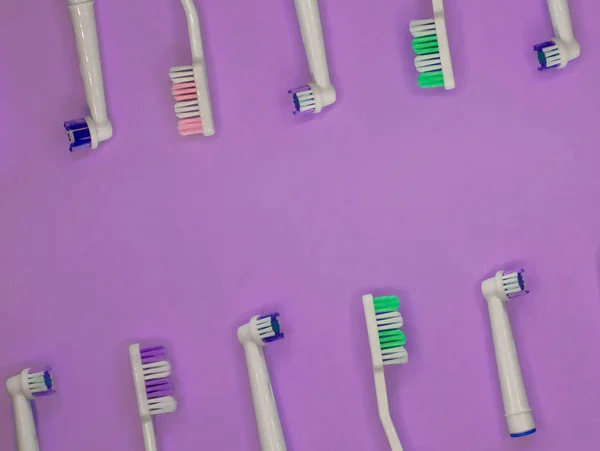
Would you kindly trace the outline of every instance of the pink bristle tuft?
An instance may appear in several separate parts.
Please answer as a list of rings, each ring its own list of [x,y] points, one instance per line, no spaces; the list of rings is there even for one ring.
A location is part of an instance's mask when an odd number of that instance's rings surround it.
[[[172,93],[176,101],[180,101],[191,100],[196,99],[198,95],[196,87],[195,82],[186,82],[184,83],[177,83],[173,84],[172,89]]]
[[[202,118],[189,118],[187,119],[183,119],[178,122],[178,130],[180,135],[184,136],[194,134],[202,134],[203,130]]]

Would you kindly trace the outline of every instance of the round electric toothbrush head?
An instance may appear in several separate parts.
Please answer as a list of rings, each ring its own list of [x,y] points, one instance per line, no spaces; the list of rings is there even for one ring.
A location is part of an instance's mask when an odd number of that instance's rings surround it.
[[[486,280],[482,284],[482,293],[486,299],[497,298],[505,302],[506,302],[512,299],[529,293],[526,282],[523,276],[524,269],[505,271],[507,270],[498,271],[494,277]]]
[[[561,69],[567,66],[568,62],[576,58],[580,55],[580,47],[578,42],[574,38],[571,42],[566,42],[558,38],[553,38],[553,39],[534,46],[534,50],[537,54],[538,61],[541,66],[537,69],[540,71],[556,68]]]
[[[89,115],[84,118],[64,122],[64,127],[67,132],[70,144],[69,147],[70,152],[88,149],[96,149],[99,143],[108,139],[112,136],[112,127],[109,121],[99,124]]]
[[[29,368],[24,370],[19,374],[8,379],[6,384],[7,390],[10,396],[23,395],[27,400],[32,400],[36,397],[50,394],[54,392],[54,382],[51,373],[49,369],[39,372],[32,373]]]
[[[324,107],[330,105],[336,101],[336,91],[332,85],[322,87],[314,83],[310,83],[288,91],[288,93],[292,95],[292,99],[295,109],[293,113],[295,115],[303,115],[311,113],[320,113]]]
[[[237,332],[239,341],[244,344],[250,341],[258,345],[263,346],[268,343],[284,338],[284,334],[281,330],[281,326],[279,320],[279,313],[275,312],[267,315],[259,316],[255,316],[251,318],[250,322],[239,327]]]

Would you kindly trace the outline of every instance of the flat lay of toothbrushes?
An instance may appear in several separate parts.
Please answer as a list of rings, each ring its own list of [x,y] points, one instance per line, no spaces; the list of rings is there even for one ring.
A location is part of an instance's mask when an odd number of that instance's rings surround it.
[[[64,123],[64,127],[67,132],[70,142],[69,151],[74,151],[86,149],[96,149],[101,142],[109,139],[113,134],[112,126],[107,116],[103,82],[101,61],[99,52],[93,1],[89,0],[67,0],[74,32],[81,74],[90,115],[80,119],[71,120]]]
[[[24,369],[21,373],[8,379],[6,383],[7,391],[12,398],[17,447],[18,451],[39,451],[39,447],[37,437],[34,418],[31,405],[31,401],[40,396],[50,394],[54,392],[53,388],[54,384],[52,376],[49,370],[38,372],[31,372],[30,369]]]
[[[486,300],[488,306],[494,346],[506,420],[510,436],[516,438],[526,436],[536,432],[533,416],[528,401],[506,307],[506,302],[528,293],[523,275],[524,269],[509,271],[498,271],[495,276],[484,281],[481,287],[482,293]]]
[[[371,355],[379,416],[392,451],[402,451],[403,449],[390,414],[384,370],[384,365],[399,364],[404,364],[408,362],[408,354],[404,346],[406,341],[405,336],[401,328],[403,324],[403,319],[399,311],[400,301],[398,297],[394,296],[373,297],[370,293],[362,297]]]
[[[551,20],[554,32],[554,37],[550,40],[534,46],[534,50],[537,54],[538,60],[540,67],[537,69],[541,71],[553,68],[564,68],[568,62],[576,58],[580,55],[580,46],[578,42],[574,37],[568,0],[547,0]]]
[[[414,61],[415,67],[419,73],[418,84],[421,88],[432,88],[443,87],[447,90],[456,88],[446,27],[443,0],[432,0],[434,18],[426,20],[412,20],[409,25],[410,32],[413,36],[412,47],[417,56]]]
[[[267,344],[283,338],[284,334],[281,330],[278,312],[272,314],[252,317],[249,322],[239,327],[237,331],[237,336],[244,349],[259,436],[262,451],[283,451],[287,450],[274,394],[271,383],[262,347]]]
[[[312,81],[308,84],[289,90],[294,104],[294,115],[300,115],[321,112],[323,108],[332,104],[336,101],[336,92],[330,80],[319,9],[317,0],[294,0],[302,37],[311,75]]]
[[[171,68],[169,73],[172,83],[172,94],[176,102],[174,109],[178,122],[178,131],[183,136],[197,134],[208,136],[214,135],[215,131],[212,112],[202,40],[198,15],[193,0],[181,0],[186,15],[192,56],[192,64],[188,66],[176,66]]]
[[[153,421],[153,416],[176,411],[177,403],[173,395],[173,388],[170,380],[171,370],[171,365],[166,359],[167,349],[163,346],[141,347],[137,343],[129,346],[129,352],[139,414],[141,420],[144,442],[146,451],[156,451],[157,447]]]

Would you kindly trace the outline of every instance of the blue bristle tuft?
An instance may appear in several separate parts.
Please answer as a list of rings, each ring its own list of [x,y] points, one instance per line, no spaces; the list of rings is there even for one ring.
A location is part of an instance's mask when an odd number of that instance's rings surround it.
[[[67,121],[64,123],[64,127],[68,134],[70,144],[69,149],[71,152],[91,148],[91,136],[89,128],[85,119],[76,119],[78,120]]]

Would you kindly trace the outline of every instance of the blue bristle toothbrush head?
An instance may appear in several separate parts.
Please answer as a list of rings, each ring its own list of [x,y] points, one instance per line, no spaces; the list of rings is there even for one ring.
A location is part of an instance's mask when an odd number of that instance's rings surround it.
[[[295,115],[302,115],[312,113],[315,111],[315,96],[310,86],[308,85],[304,85],[297,88],[291,89],[287,93],[291,94],[295,109],[293,113]]]
[[[559,51],[557,46],[554,41],[546,41],[533,47],[534,51],[536,51],[539,64],[540,64],[539,71],[542,71],[559,67],[560,63]],[[554,47],[554,49],[550,50]]]
[[[281,330],[281,326],[278,319],[280,313],[272,313],[272,314],[261,316],[257,318],[257,327],[259,335],[261,339],[264,343],[268,343],[284,338],[284,334]]]
[[[76,119],[78,120],[65,121],[64,127],[68,135],[70,143],[69,150],[72,152],[91,148],[92,142],[89,127],[85,119]]]

